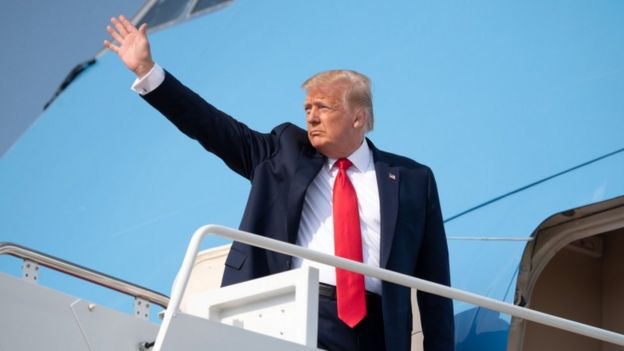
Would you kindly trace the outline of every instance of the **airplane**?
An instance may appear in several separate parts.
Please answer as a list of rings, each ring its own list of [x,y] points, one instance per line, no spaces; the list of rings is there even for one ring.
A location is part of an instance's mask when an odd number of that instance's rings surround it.
[[[590,4],[582,2],[501,4],[485,2],[447,3],[352,1],[274,1],[224,0],[147,1],[133,18],[134,23],[148,23],[154,56],[158,63],[213,104],[256,130],[266,131],[286,120],[304,127],[302,82],[309,76],[325,69],[348,68],[363,72],[372,78],[377,127],[368,135],[380,148],[402,154],[432,167],[438,183],[450,253],[452,287],[514,305],[533,309],[624,334],[624,281],[620,275],[624,266],[624,109],[624,49],[620,2]],[[91,60],[78,66],[34,124],[0,160],[0,242],[13,242],[160,292],[169,293],[192,232],[210,222],[236,228],[250,187],[215,157],[180,133],[129,88],[134,78],[112,53],[102,50]],[[456,350],[619,350],[619,346],[545,326],[455,300]],[[50,271],[40,275],[41,284],[124,311],[130,310],[125,296]],[[19,276],[21,261],[0,255],[0,271]],[[202,249],[228,244],[228,239],[206,238]]]

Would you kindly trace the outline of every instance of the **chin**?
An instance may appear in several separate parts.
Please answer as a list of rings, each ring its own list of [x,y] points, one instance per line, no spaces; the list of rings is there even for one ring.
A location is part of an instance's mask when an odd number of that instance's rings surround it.
[[[326,153],[328,152],[327,147],[327,145],[321,142],[315,142],[311,141],[311,145],[319,152],[325,156],[330,156]]]
[[[308,136],[309,141],[311,145],[315,148],[323,148],[321,147],[325,144],[324,143],[319,136]]]

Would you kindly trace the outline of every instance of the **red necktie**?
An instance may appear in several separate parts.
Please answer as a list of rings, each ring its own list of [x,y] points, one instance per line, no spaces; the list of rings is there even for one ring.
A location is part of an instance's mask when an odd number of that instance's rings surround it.
[[[336,161],[339,170],[333,187],[333,212],[335,255],[360,262],[363,262],[362,244],[360,224],[356,192],[346,172],[352,164],[349,160],[343,158]],[[337,309],[339,318],[353,329],[366,315],[365,285],[363,275],[336,268]]]

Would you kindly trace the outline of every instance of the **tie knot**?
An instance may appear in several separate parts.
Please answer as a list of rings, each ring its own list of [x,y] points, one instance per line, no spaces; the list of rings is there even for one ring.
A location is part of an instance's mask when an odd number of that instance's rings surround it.
[[[352,162],[346,158],[341,158],[336,161],[337,165],[339,169],[345,171],[349,169],[352,165]]]

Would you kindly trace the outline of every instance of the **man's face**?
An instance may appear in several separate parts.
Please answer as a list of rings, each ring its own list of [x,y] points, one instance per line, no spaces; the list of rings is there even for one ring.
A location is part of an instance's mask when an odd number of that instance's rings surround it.
[[[309,90],[304,105],[309,139],[313,147],[326,156],[333,158],[339,158],[348,156],[358,148],[363,140],[365,119],[361,109],[354,109],[350,107],[345,98],[346,84],[339,84],[325,85],[315,87]]]

